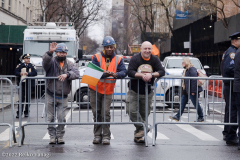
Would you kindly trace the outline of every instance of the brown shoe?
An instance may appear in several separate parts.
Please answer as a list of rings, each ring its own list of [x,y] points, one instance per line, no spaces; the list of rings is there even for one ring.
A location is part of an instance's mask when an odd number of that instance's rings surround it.
[[[91,143],[96,144],[100,144],[102,140],[100,137],[94,137],[93,142]]]
[[[135,137],[134,140],[134,142],[139,143],[145,143],[144,137],[138,138]]]
[[[103,145],[110,145],[110,140],[108,139],[103,139],[102,142]]]
[[[56,138],[54,137],[50,137],[50,141],[49,144],[56,144]]]
[[[144,132],[145,131],[141,130],[133,136],[136,138],[140,138],[144,136]]]
[[[59,145],[60,144],[65,144],[65,142],[63,138],[64,137],[60,137],[57,139]]]

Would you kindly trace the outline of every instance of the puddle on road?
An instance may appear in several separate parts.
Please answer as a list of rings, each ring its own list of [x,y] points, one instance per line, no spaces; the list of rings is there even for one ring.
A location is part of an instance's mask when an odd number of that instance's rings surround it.
[[[91,148],[85,148],[79,149],[79,147],[72,147],[62,146],[54,145],[50,145],[45,147],[39,147],[35,149],[41,152],[44,150],[47,152],[52,153],[71,153],[75,152],[82,153],[91,152],[95,150]]]

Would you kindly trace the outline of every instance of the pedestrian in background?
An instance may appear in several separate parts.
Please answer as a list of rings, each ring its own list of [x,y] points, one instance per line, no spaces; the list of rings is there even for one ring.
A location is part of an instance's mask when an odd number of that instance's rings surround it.
[[[37,76],[37,73],[36,66],[30,63],[30,59],[31,55],[29,54],[24,54],[22,57],[24,63],[22,63],[18,64],[15,70],[15,74],[18,78],[18,87],[20,84],[19,85],[21,78],[21,77],[25,76],[28,77],[32,77]],[[18,97],[21,98],[22,102],[22,108],[21,115],[23,114],[24,106],[24,102],[25,104],[25,109],[24,113],[25,117],[27,117],[29,116],[30,108],[30,104],[29,104],[31,96],[30,94],[34,89],[35,84],[35,80],[33,79],[25,79],[27,80],[23,80],[21,84],[22,86],[22,97]],[[18,104],[18,110],[16,114],[16,118],[19,118],[19,110],[20,106]]]
[[[198,82],[197,79],[183,79],[182,85],[183,89],[182,94],[180,108],[177,114],[174,116],[173,117],[169,116],[170,118],[176,121],[179,121],[183,113],[187,103],[189,99],[190,98],[194,106],[197,110],[198,116],[197,122],[204,122],[203,113],[201,107],[199,103],[198,96],[201,91],[203,91],[202,87],[200,86],[198,86]],[[184,59],[183,57],[182,65],[184,69],[182,77],[198,77],[198,73],[196,68],[194,67],[189,58],[185,57]],[[190,85],[190,89],[189,87]]]
[[[142,43],[141,48],[141,52],[133,56],[130,61],[128,69],[128,76],[134,78],[139,78],[139,81],[135,79],[131,79],[131,86],[129,86],[128,96],[126,102],[126,108],[132,122],[141,122],[145,124],[146,126],[146,121],[145,112],[145,96],[148,96],[148,116],[149,116],[151,109],[153,94],[151,87],[153,85],[155,78],[158,78],[165,75],[165,72],[159,59],[157,56],[152,55],[152,45],[150,42],[146,41]],[[143,143],[144,141],[144,133],[143,126],[140,124],[134,124],[136,128],[134,132],[134,141],[137,143]],[[147,81],[149,83],[148,88],[148,95],[145,94],[145,85]],[[139,111],[138,108],[137,103],[138,105],[139,103]]]
[[[224,78],[229,77],[227,78],[232,78],[234,77],[235,63],[234,61],[237,49],[240,47],[240,32],[235,33],[228,37],[231,38],[231,46],[227,49],[223,55],[221,68],[222,70],[222,75]],[[225,108],[224,123],[237,123],[237,115],[236,98],[235,93],[233,90],[233,80],[231,83],[230,80],[223,80],[224,86],[223,92],[225,99]],[[231,125],[230,125],[226,125],[224,126],[223,135],[223,140],[226,140],[227,145],[238,145],[237,128],[239,127]],[[230,104],[230,100],[231,102],[231,107]],[[229,119],[229,115],[230,117],[230,122]]]
[[[58,77],[58,80],[52,79],[47,79],[47,91],[46,95],[47,101],[47,116],[48,122],[54,122],[55,120],[54,115],[57,116],[58,122],[62,122],[62,123],[66,122],[66,118],[68,102],[68,95],[71,90],[71,81],[75,79],[79,78],[80,75],[78,69],[74,64],[74,63],[66,59],[67,54],[68,50],[66,44],[62,43],[57,44],[56,42],[52,42],[50,46],[50,50],[43,55],[43,67],[46,73],[46,77]],[[50,140],[49,144],[53,144],[57,143],[60,144],[64,144],[65,142],[63,138],[65,131],[64,126],[66,125],[61,124],[56,127],[56,129],[54,125],[48,125],[48,132],[50,136]],[[53,58],[53,52],[57,55]]]
[[[90,104],[91,106],[94,119],[94,122],[110,122],[111,117],[110,116],[110,106],[112,102],[113,91],[115,84],[115,80],[107,79],[103,79],[109,77],[119,79],[123,78],[127,75],[126,72],[127,72],[125,66],[121,57],[116,55],[115,50],[116,43],[115,42],[113,38],[109,36],[108,36],[106,37],[105,37],[102,44],[104,48],[102,52],[100,53],[95,54],[92,58],[92,63],[96,65],[104,70],[104,73],[97,85],[96,87],[94,86],[89,85],[90,91]],[[95,124],[94,127],[93,131],[94,135],[93,144],[99,144],[101,143],[105,145],[109,145],[111,137],[110,126],[109,124],[102,125],[100,124]]]

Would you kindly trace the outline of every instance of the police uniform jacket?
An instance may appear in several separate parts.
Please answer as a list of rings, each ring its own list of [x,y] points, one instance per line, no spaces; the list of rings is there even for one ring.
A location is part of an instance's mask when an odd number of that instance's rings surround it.
[[[26,68],[26,72],[28,73],[27,77],[32,77],[37,76],[36,66],[30,63],[26,65],[25,63],[22,63],[18,64],[15,70],[15,75],[18,76],[17,82],[19,86],[20,81],[21,75],[20,75],[22,68]],[[34,87],[35,85],[35,81],[33,78],[31,81],[31,87]],[[29,80],[27,80],[27,83],[29,83]],[[25,82],[22,82],[22,84],[25,84]],[[27,85],[28,87],[28,84]]]
[[[235,56],[237,49],[235,46],[231,45],[225,52],[223,55],[222,62],[222,76],[225,77],[229,77],[233,78],[234,77],[235,63],[234,61],[235,57]],[[229,84],[230,82],[230,80],[223,80],[224,84]]]
[[[236,53],[235,60],[235,66],[234,75],[234,79],[233,92],[240,92],[240,49],[238,49]]]

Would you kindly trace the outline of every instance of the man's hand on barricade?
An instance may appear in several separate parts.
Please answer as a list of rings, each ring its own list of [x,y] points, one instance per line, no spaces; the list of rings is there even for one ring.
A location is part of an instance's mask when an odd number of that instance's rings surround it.
[[[23,74],[25,73],[20,73],[21,76],[25,75]]]
[[[23,74],[28,75],[28,73],[26,72]]]
[[[50,45],[50,49],[49,52],[52,53],[57,49],[57,43],[56,42],[52,42]]]
[[[143,81],[148,82],[150,82],[152,77],[151,73],[144,73],[144,76],[142,77]]]
[[[117,78],[117,73],[111,72],[110,71],[111,76],[114,76],[112,77]]]
[[[63,81],[62,82],[67,78],[67,74],[63,74],[59,76],[58,75],[59,81]]]
[[[104,74],[105,78],[106,77],[112,76],[111,72],[107,71],[105,71]]]

